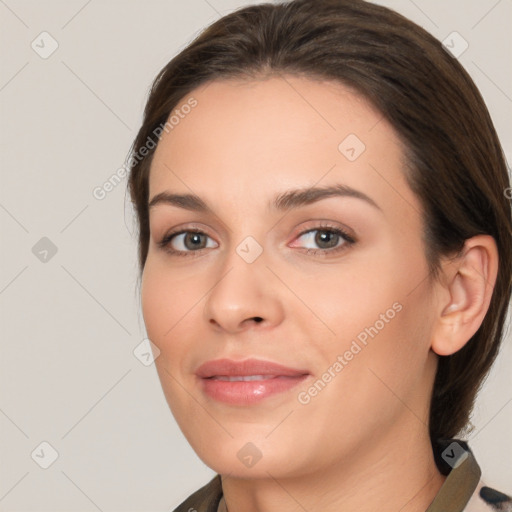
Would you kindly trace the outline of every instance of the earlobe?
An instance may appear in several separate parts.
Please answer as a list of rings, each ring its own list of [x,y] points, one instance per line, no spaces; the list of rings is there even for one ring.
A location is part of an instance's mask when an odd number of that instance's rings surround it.
[[[461,253],[455,260],[451,260],[443,267],[444,282],[438,286],[444,286],[444,293],[440,294],[443,299],[439,304],[439,312],[435,320],[433,331],[431,347],[434,352],[439,355],[450,355],[461,349],[478,330],[488,310],[496,280],[498,268],[498,253],[495,241],[490,235],[478,235],[467,240]]]

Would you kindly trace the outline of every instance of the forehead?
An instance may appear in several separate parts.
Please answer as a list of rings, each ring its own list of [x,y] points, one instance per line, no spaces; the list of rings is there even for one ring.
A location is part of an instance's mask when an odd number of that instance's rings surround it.
[[[402,197],[403,207],[410,208],[415,199],[405,181],[403,173],[403,148],[397,135],[380,113],[360,95],[340,83],[286,75],[259,80],[231,80],[213,81],[193,91],[176,106],[173,128],[164,133],[157,147],[150,172],[150,198],[165,190],[194,193],[233,202],[243,194],[253,207],[258,202],[267,205],[268,197],[278,191],[296,187],[342,183],[375,195],[391,205],[397,201],[397,195]],[[193,109],[179,109],[192,99],[196,102]]]

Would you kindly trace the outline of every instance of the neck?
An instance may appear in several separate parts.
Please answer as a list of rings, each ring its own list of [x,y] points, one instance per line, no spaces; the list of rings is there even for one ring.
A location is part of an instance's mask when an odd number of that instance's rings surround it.
[[[446,479],[436,468],[428,433],[423,425],[419,429],[417,419],[414,431],[414,421],[391,436],[382,436],[377,440],[372,440],[350,457],[338,462],[334,465],[312,473],[291,476],[287,475],[266,478],[252,479],[222,476],[223,492],[228,512],[269,512],[277,510],[281,512],[296,512],[300,510],[330,512],[375,512],[425,512]]]

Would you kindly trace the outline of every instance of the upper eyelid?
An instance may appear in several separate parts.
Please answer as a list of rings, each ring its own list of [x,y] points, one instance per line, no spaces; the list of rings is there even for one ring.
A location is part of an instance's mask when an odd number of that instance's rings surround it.
[[[303,228],[294,236],[294,240],[314,231],[328,231],[339,232],[339,234],[346,242],[353,243],[357,241],[356,237],[350,233],[348,229],[339,226],[323,224],[327,221],[316,221],[321,223],[307,228]],[[159,243],[161,245],[168,244],[177,236],[189,233],[197,233],[202,234],[213,240],[213,237],[202,228],[191,226],[185,226],[187,227],[177,229],[177,230],[164,235]],[[196,251],[185,251],[175,250],[178,252],[198,252]]]
[[[319,221],[310,221],[313,222],[320,222],[321,224],[315,224],[310,227],[300,229],[295,236],[301,236],[309,232],[317,230],[338,230],[344,233],[349,236],[353,236],[351,234],[352,230],[345,226],[334,225],[334,223],[322,224],[328,221],[317,220]],[[168,237],[190,232],[195,232],[206,235],[212,237],[204,228],[191,225],[169,231],[171,232],[165,234],[160,238],[166,238]]]

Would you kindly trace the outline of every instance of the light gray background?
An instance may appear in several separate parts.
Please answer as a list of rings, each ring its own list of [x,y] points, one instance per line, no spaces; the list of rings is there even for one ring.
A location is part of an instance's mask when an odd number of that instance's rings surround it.
[[[123,181],[100,202],[91,193],[121,167],[138,128],[148,88],[155,74],[206,25],[235,8],[250,3],[244,0],[131,1],[109,0],[72,1],[0,0],[1,68],[0,72],[1,158],[0,224],[2,228],[0,278],[1,335],[0,384],[0,511],[168,511],[215,474],[198,459],[178,429],[164,399],[154,366],[144,366],[132,351],[146,338],[136,290],[137,273],[136,244]],[[456,30],[470,45],[460,57],[485,97],[510,163],[512,119],[511,25],[512,0],[389,0],[378,2],[395,8],[442,40]],[[476,431],[469,439],[488,483],[512,493],[512,426],[511,333],[478,401],[473,419]],[[58,252],[43,263],[31,250],[42,237],[50,238]],[[50,39],[41,40],[43,30],[49,32],[60,46],[45,60],[30,47],[32,42],[49,50]],[[60,454],[48,470],[40,467],[51,451],[40,444],[45,440]]]

